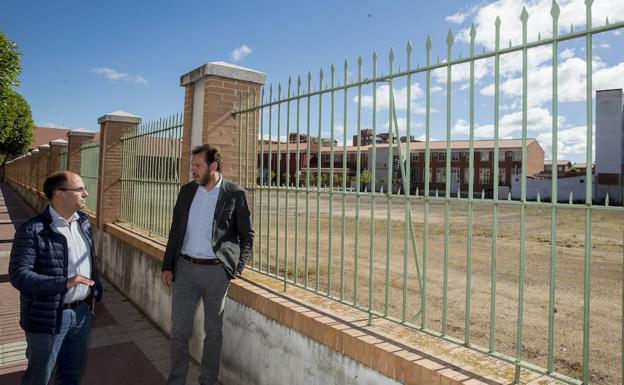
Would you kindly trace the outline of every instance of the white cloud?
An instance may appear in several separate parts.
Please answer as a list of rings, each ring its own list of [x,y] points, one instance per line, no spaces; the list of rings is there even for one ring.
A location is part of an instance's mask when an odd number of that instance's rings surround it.
[[[469,15],[466,13],[459,13],[458,11],[458,13],[446,17],[445,20],[452,23],[459,24],[463,23],[463,22],[466,18]]]
[[[531,133],[530,135],[548,130],[552,127],[552,116],[548,110],[541,108],[531,108],[527,110],[527,130]],[[522,129],[522,111],[517,111],[501,116],[499,123],[499,137],[503,138],[510,137],[519,137]],[[475,138],[480,139],[490,139],[494,137],[494,124],[485,124],[483,125],[475,124],[474,131]],[[462,135],[468,136],[470,132],[470,126],[468,122],[463,119],[458,119],[452,128],[452,133]]]
[[[242,45],[231,52],[231,59],[235,62],[237,62],[241,60],[247,56],[252,52],[251,48],[244,44]]]
[[[510,39],[514,45],[520,44],[522,40],[522,25],[520,17],[524,5],[529,15],[528,24],[528,41],[536,41],[539,32],[543,38],[552,36],[552,18],[550,14],[552,0],[536,0],[528,1],[506,0],[497,0],[475,10],[474,24],[477,31],[476,42],[483,45],[489,49],[495,49],[495,20],[498,15],[501,20],[501,45],[506,46]],[[559,20],[560,32],[568,33],[570,25],[579,26],[585,26],[585,6],[583,1],[577,0],[560,0],[559,5],[561,10]],[[603,0],[595,3],[592,8],[592,25],[603,25],[607,16],[611,22],[622,21],[624,17],[624,3],[620,0]],[[470,42],[469,27],[459,31],[457,38],[461,41]]]
[[[452,82],[462,82],[470,80],[470,67],[469,63],[461,63],[463,64],[451,65],[451,78]],[[492,60],[479,60],[474,62],[474,72],[475,82],[488,75],[491,67]],[[441,83],[446,83],[447,79],[447,71],[446,68],[442,70],[432,71],[433,76],[435,80]]]
[[[436,93],[440,93],[444,91],[444,88],[439,86],[434,86],[432,87],[431,87],[430,91],[435,94]]]
[[[558,102],[575,102],[584,101],[586,96],[585,90],[586,84],[586,61],[577,57],[569,57],[561,62],[558,67]],[[552,100],[552,65],[545,65],[531,69],[528,74],[528,107],[540,107]],[[618,88],[624,88],[624,61],[611,67],[596,57],[592,64],[593,68],[592,86],[594,90]],[[503,80],[500,86],[501,93],[509,97],[521,98],[523,84],[521,75]],[[481,89],[481,94],[485,96],[494,96],[494,85],[491,84]]]
[[[607,43],[603,43],[598,46],[598,47],[602,49],[607,49],[611,47],[611,45]]]
[[[568,59],[576,55],[573,48],[567,48],[563,50],[559,55],[561,59]]]
[[[577,126],[574,127],[558,131],[557,138],[557,145],[558,159],[565,159],[578,158],[579,155],[584,156],[586,155],[587,145],[587,130],[585,126]],[[551,132],[545,132],[538,135],[537,139],[545,152],[545,158],[552,158],[552,136]],[[592,136],[593,152],[595,155],[595,130],[592,130]]]
[[[376,100],[377,110],[389,109],[389,100],[390,87],[386,83],[376,88]],[[426,109],[421,105],[416,103],[414,100],[421,99],[424,94],[419,83],[414,83],[411,85],[410,106],[412,112],[420,113],[424,113]],[[394,104],[397,111],[407,109],[407,86],[400,88],[393,88],[394,96]],[[373,109],[373,95],[363,95],[361,101],[363,108]],[[356,95],[352,100],[356,104],[358,99]]]
[[[618,36],[619,36],[623,33],[619,30],[615,30],[613,33],[613,35]]]
[[[90,72],[103,76],[108,79],[114,81],[119,81],[135,83],[142,84],[147,86],[148,84],[146,79],[139,75],[131,75],[126,73],[120,72],[114,69],[106,67],[99,67],[93,68]]]
[[[65,128],[64,126],[56,124],[56,123],[51,122],[47,122],[43,124],[42,127],[55,128]]]

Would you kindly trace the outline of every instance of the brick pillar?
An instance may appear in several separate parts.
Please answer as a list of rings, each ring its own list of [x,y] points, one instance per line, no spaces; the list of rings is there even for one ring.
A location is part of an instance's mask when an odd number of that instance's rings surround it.
[[[115,222],[119,217],[121,194],[121,183],[119,180],[122,174],[122,146],[121,139],[122,135],[128,131],[136,130],[141,121],[140,117],[121,111],[116,111],[103,116],[98,119],[98,124],[100,124],[100,148],[98,170],[97,207],[96,213],[97,227],[102,229],[104,224]]]
[[[76,129],[68,132],[68,153],[67,170],[74,172],[79,174],[81,167],[81,153],[80,149],[82,144],[93,139],[95,135],[93,132],[82,129]]]
[[[28,187],[35,190],[38,182],[39,162],[39,150],[38,148],[31,151],[30,177],[28,180]]]
[[[68,143],[66,140],[58,139],[50,142],[50,153],[49,160],[50,158],[49,166],[50,174],[59,170],[60,158],[60,153],[62,149],[67,149]]]
[[[32,165],[33,161],[32,152],[28,152],[24,158],[24,163],[19,169],[18,173],[16,177],[23,186],[28,186],[32,173]]]
[[[39,155],[38,176],[38,180],[36,186],[37,191],[42,192],[43,190],[43,184],[48,174],[48,169],[50,150],[50,144],[44,144],[39,146]]]
[[[180,172],[182,185],[190,179],[190,152],[193,147],[203,143],[208,143],[214,146],[219,150],[222,160],[222,173],[225,177],[242,185],[245,180],[244,176],[246,171],[250,181],[253,170],[253,162],[255,157],[253,153],[253,142],[257,137],[257,125],[253,118],[253,113],[249,116],[250,126],[248,137],[246,139],[246,117],[242,123],[242,138],[243,154],[239,156],[239,117],[234,117],[230,114],[239,109],[240,95],[243,94],[243,106],[246,105],[246,94],[255,95],[256,101],[250,101],[250,105],[259,105],[260,88],[266,81],[266,74],[241,67],[222,62],[212,62],[197,68],[181,77],[180,85],[185,88],[183,157]],[[239,178],[239,163],[244,169],[245,163],[245,143],[249,143],[249,151],[248,170],[243,169],[241,178]]]

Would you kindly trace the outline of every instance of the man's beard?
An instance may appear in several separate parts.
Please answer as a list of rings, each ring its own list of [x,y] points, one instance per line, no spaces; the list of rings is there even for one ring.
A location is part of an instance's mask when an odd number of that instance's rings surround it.
[[[202,176],[198,182],[202,187],[205,187],[210,181],[214,179],[212,175],[209,173],[207,173],[203,176]]]

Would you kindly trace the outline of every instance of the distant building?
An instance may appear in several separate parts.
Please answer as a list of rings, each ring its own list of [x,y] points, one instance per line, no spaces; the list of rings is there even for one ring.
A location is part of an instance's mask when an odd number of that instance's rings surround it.
[[[72,130],[65,128],[36,127],[35,126],[33,138],[33,141],[29,147],[29,151],[37,149],[42,145],[47,144],[52,141],[59,139],[68,140],[68,133]],[[95,134],[94,140],[99,140],[99,132]]]
[[[561,177],[571,172],[572,168],[572,163],[568,160],[558,160],[556,165],[557,171],[557,176]],[[544,169],[543,174],[552,174],[553,163],[552,160],[544,160]]]
[[[613,90],[602,90],[596,92],[596,108],[595,161],[596,184],[595,197],[598,202],[602,202],[608,193],[610,203],[622,205],[624,185],[623,181],[624,169],[624,109],[622,88]]]

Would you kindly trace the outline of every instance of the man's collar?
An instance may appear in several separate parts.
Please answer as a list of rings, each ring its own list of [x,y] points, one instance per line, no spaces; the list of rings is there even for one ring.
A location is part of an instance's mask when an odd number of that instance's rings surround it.
[[[49,206],[49,212],[53,223],[58,223],[56,222],[62,221],[67,224],[67,221],[55,210],[51,204]],[[81,217],[76,212],[72,215],[71,219],[72,221],[77,220]]]

